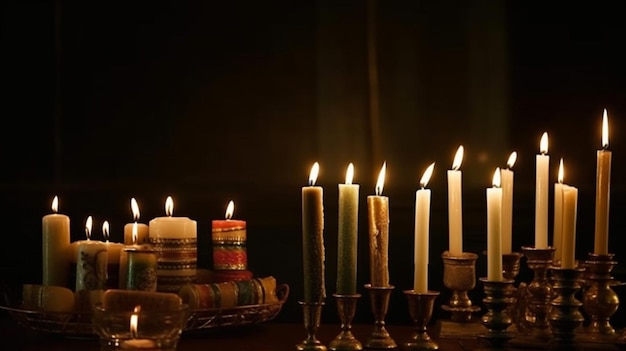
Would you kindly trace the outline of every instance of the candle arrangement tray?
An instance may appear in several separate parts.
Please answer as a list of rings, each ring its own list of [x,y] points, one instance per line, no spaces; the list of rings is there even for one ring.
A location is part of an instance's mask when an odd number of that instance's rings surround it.
[[[217,328],[241,326],[262,323],[274,319],[279,313],[289,294],[289,285],[280,283],[276,288],[276,294],[279,302],[269,304],[247,305],[223,309],[214,308],[210,309],[200,309],[190,310],[186,326],[183,331],[184,334],[199,333]],[[24,309],[16,299],[12,299],[10,294],[4,291],[4,302],[0,306],[0,310],[6,311],[17,323],[23,327],[40,333],[51,334],[80,338],[96,338],[92,325],[92,312],[55,312]]]

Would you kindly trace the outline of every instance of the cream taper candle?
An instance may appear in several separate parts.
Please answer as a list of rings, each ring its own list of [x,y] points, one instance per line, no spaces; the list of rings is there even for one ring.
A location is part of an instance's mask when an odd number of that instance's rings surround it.
[[[602,145],[603,149],[597,151],[596,191],[595,233],[594,236],[594,253],[599,254],[608,254],[608,230],[610,194],[610,185],[611,163],[612,153],[608,150],[609,136],[607,111],[605,108],[603,112],[602,133]]]
[[[315,186],[319,170],[319,165],[316,161],[310,171],[309,185],[302,188],[302,244],[304,292],[304,302],[309,303],[314,303],[321,302],[326,298],[325,285],[325,270],[324,266],[325,258],[324,242],[323,237],[324,225],[323,202],[323,188],[320,186]]]
[[[461,256],[463,252],[462,227],[462,173],[459,169],[463,160],[464,148],[461,144],[457,150],[453,161],[452,170],[447,170],[448,184],[448,208],[449,230],[449,252],[451,256]]]
[[[513,200],[514,174],[512,168],[516,161],[517,157],[517,153],[515,151],[511,153],[507,162],[507,169],[501,170],[502,196],[502,250],[503,254],[510,254],[512,251],[512,237],[513,227],[512,223],[513,211]]]
[[[336,290],[337,294],[356,294],[357,257],[358,229],[359,185],[353,184],[354,166],[350,163],[346,172],[346,179],[345,184],[338,184],[338,243],[337,266],[337,275]]]
[[[548,247],[548,194],[549,166],[548,143],[548,136],[547,132],[544,132],[541,138],[540,145],[540,154],[536,156],[536,175],[535,220],[535,248],[544,249]]]
[[[416,191],[415,214],[414,251],[414,291],[417,293],[428,293],[428,275],[429,253],[429,233],[430,211],[431,193],[430,189],[425,189],[432,175],[435,163],[432,163],[425,171],[420,181],[420,189]]]
[[[501,212],[502,200],[502,190],[500,187],[500,169],[497,168],[493,177],[493,187],[487,189],[486,193],[487,199],[487,275],[488,281],[503,281],[502,260]]]

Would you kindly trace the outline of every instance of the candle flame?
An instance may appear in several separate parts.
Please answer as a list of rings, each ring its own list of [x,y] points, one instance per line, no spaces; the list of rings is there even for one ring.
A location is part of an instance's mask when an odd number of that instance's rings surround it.
[[[558,183],[562,184],[564,179],[564,173],[563,158],[561,158],[560,161],[558,173]]]
[[[352,163],[350,163],[347,168],[345,184],[352,184],[354,175],[354,167]]]
[[[132,234],[131,239],[132,237],[132,243],[133,245],[137,244],[138,238],[138,226],[137,222],[134,222],[132,226]]]
[[[110,226],[108,221],[105,220],[103,223],[102,228],[103,236],[106,240],[108,243],[109,239],[109,230]]]
[[[165,211],[167,216],[171,217],[173,214],[173,209],[174,205],[173,200],[171,196],[168,196],[165,203]]]
[[[420,186],[421,188],[425,188],[429,181],[432,175],[434,169],[435,163],[434,161],[425,171],[422,176],[420,182]]]
[[[140,212],[138,204],[135,198],[131,198],[131,209],[133,216],[134,221],[138,221],[140,217]]]
[[[383,164],[379,173],[378,179],[376,185],[375,191],[377,196],[378,196],[382,195],[384,184],[386,169],[386,160]]]
[[[513,167],[517,159],[517,152],[515,151],[513,151],[510,155],[507,162],[507,166],[509,169]]]
[[[317,162],[315,162],[312,167],[310,171],[309,181],[309,185],[311,186],[315,185],[319,172],[319,163]]]
[[[55,195],[55,196],[52,201],[51,208],[54,213],[57,213],[58,211],[58,196]]]
[[[228,221],[229,220],[232,218],[234,211],[234,203],[232,200],[228,203],[227,208],[225,213],[225,217]]]
[[[131,336],[134,340],[138,338],[138,320],[141,307],[142,306],[138,305],[136,307],[135,305],[133,312],[130,317],[130,332]]]
[[[463,159],[464,153],[464,148],[461,144],[457,150],[457,151],[454,158],[452,168],[454,170],[459,170],[460,167]]]
[[[602,146],[604,149],[608,148],[609,140],[608,119],[607,111],[605,108],[603,112],[602,131]]]
[[[500,169],[498,166],[495,171],[493,176],[492,183],[493,187],[500,187],[501,180]]]
[[[88,216],[88,217],[86,220],[85,227],[85,231],[87,239],[88,240],[90,240],[91,233],[93,220],[92,217],[93,216]]]
[[[541,154],[547,154],[548,152],[548,133],[546,132],[544,132],[541,138],[540,143],[540,150]]]

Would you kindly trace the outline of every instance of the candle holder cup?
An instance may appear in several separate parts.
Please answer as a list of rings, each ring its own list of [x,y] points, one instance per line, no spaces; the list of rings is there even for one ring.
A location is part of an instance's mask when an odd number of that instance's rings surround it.
[[[472,313],[480,311],[480,306],[474,306],[468,296],[468,291],[474,289],[476,282],[476,263],[478,256],[476,253],[465,252],[460,256],[453,256],[446,250],[442,255],[444,266],[443,280],[446,287],[453,292],[447,306],[443,304],[442,309],[451,313],[451,320],[457,322],[469,322],[472,318]]]
[[[611,287],[613,280],[611,272],[617,262],[613,260],[614,254],[599,255],[594,253],[589,253],[584,265],[588,271],[587,278],[587,287],[583,295],[583,308],[590,317],[591,322],[586,331],[591,335],[600,336],[615,336],[615,329],[611,326],[610,321],[611,316],[617,311],[619,304],[619,297]]]
[[[518,252],[511,252],[513,253],[503,254],[502,258],[503,278],[507,280],[511,280],[515,281],[519,273],[520,269],[520,262],[523,255]],[[506,293],[508,298],[509,297],[513,298],[513,304],[509,306],[507,311],[516,324],[514,309],[517,302],[517,289],[514,284],[510,285]]]
[[[551,337],[549,328],[548,315],[552,307],[550,303],[553,297],[552,287],[547,277],[547,272],[552,264],[555,249],[551,247],[543,249],[524,246],[522,250],[527,259],[527,265],[534,273],[534,277],[527,287],[527,305],[529,312],[526,316],[527,321],[532,325],[532,334],[537,337],[543,339],[548,339]]]
[[[374,314],[375,322],[374,329],[369,338],[365,341],[364,346],[369,349],[394,349],[398,347],[396,343],[385,328],[385,317],[387,313],[391,293],[395,286],[379,287],[371,286],[371,284],[366,284],[365,287],[369,294],[372,312]]]
[[[551,302],[552,308],[549,315],[549,321],[552,331],[553,339],[550,343],[550,350],[570,350],[581,349],[575,340],[575,330],[582,325],[584,318],[579,309],[582,303],[573,296],[581,289],[580,281],[583,270],[579,268],[569,269],[555,267],[551,269],[551,279],[553,290],[556,296]]]
[[[360,341],[355,338],[351,331],[352,323],[356,310],[357,301],[362,296],[359,294],[333,294],[337,304],[337,309],[341,324],[341,333],[330,342],[329,346],[329,350],[336,351],[343,351],[362,350],[363,347]]]
[[[320,325],[321,313],[325,302],[307,302],[299,301],[299,304],[303,307],[304,327],[307,333],[307,338],[295,347],[299,351],[325,351],[328,349],[317,339],[315,334]]]
[[[515,281],[508,278],[502,281],[491,281],[484,277],[479,279],[483,284],[486,297],[482,300],[488,311],[481,319],[483,325],[487,328],[487,332],[477,336],[487,342],[491,348],[503,348],[509,340],[513,338],[513,333],[506,330],[512,323],[512,319],[507,311],[508,307],[513,305],[513,297],[508,296],[508,292]]]
[[[432,316],[435,299],[441,294],[437,291],[429,291],[426,293],[418,293],[413,290],[406,290],[404,293],[408,300],[409,313],[415,329],[410,338],[400,346],[403,351],[439,350],[439,345],[427,334],[427,326]]]

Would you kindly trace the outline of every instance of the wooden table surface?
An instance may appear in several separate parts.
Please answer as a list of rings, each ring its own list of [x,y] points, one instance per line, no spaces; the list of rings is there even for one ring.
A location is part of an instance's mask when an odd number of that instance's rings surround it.
[[[184,334],[179,342],[178,351],[232,350],[277,351],[291,351],[296,350],[296,345],[304,339],[305,333],[302,325],[270,322],[252,326],[213,330],[200,334]],[[99,351],[99,343],[97,339],[74,339],[51,335],[43,335],[25,329],[19,326],[12,320],[2,318],[0,322],[0,350],[33,351]],[[432,327],[431,335],[439,335],[437,342],[441,350],[448,351],[477,349],[481,346],[476,337],[460,333],[456,335],[446,332],[440,334],[441,323]],[[398,344],[406,341],[412,332],[412,328],[407,325],[391,325],[386,328]],[[339,325],[322,325],[317,334],[318,338],[326,345],[339,333]],[[522,345],[518,340],[507,350],[547,350],[547,343],[531,344]],[[354,335],[363,342],[369,335],[373,327],[369,325],[356,325],[353,329]],[[583,350],[620,350],[614,344],[588,344],[584,343]],[[479,324],[469,328],[482,328]],[[445,329],[450,330],[449,325],[444,325]]]

